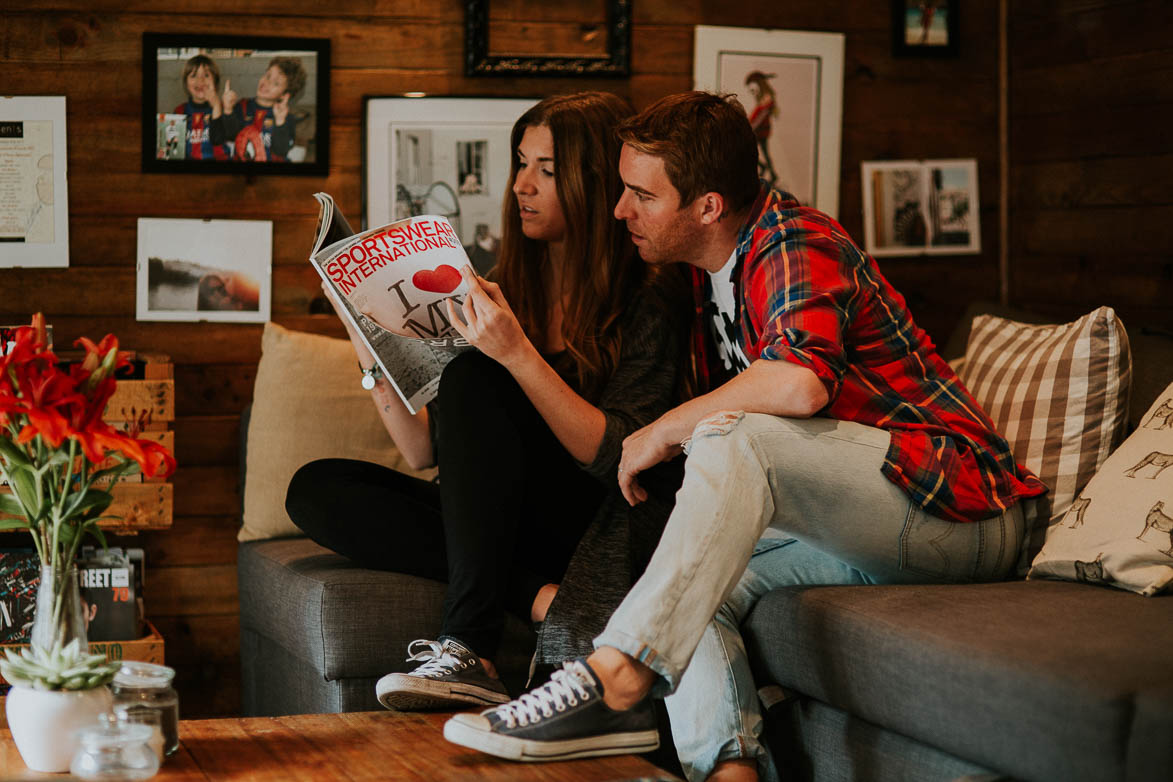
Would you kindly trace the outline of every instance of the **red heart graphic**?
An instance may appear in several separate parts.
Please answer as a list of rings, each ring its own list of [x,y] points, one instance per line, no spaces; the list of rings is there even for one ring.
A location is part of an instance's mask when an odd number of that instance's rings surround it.
[[[421,290],[436,293],[448,293],[454,290],[460,283],[462,278],[460,272],[455,268],[446,264],[442,264],[434,270],[420,270],[413,275],[412,282],[415,287]]]

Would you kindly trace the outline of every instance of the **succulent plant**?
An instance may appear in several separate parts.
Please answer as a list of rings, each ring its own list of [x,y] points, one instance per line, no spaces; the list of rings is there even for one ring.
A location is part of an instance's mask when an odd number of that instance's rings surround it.
[[[75,639],[63,647],[58,643],[48,652],[35,643],[18,654],[6,649],[4,658],[0,660],[0,675],[11,684],[39,690],[87,690],[104,685],[111,681],[119,668],[119,663],[106,661],[103,654],[86,654],[81,651],[79,641]]]

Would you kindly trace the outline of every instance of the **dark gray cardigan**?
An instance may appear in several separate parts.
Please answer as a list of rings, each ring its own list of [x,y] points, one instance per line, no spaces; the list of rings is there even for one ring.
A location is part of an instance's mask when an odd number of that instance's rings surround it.
[[[646,566],[661,534],[683,474],[683,458],[640,474],[640,484],[649,491],[649,499],[632,508],[618,490],[617,469],[624,438],[659,417],[677,402],[682,353],[687,347],[687,325],[661,291],[645,288],[626,310],[619,364],[597,403],[606,418],[606,429],[595,460],[582,468],[609,486],[610,491],[577,548],[538,636],[537,663],[554,663],[591,653],[591,641],[604,627],[608,618]]]

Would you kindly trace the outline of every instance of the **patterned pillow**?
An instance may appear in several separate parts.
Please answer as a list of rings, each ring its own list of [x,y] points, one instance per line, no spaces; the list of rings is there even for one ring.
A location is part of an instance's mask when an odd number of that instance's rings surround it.
[[[1018,565],[1022,576],[1042,546],[1049,526],[1062,518],[1083,488],[1123,438],[1126,424],[1131,373],[1131,359],[1125,329],[1111,308],[1102,307],[1069,324],[1030,325],[988,315],[974,318],[960,378],[1009,442],[1016,461],[1035,473],[1051,491],[1034,505],[1028,528],[1028,542]]]
[[[1144,416],[1138,429],[1114,452],[1081,493],[1061,521],[1050,530],[1040,555],[1035,559],[1028,578],[1051,578],[1108,584],[1152,596],[1173,584],[1173,385],[1168,386]]]

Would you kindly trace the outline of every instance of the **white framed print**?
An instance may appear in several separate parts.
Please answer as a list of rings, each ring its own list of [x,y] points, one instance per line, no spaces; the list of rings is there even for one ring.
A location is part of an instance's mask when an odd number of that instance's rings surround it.
[[[693,85],[698,89],[736,96],[746,110],[759,145],[759,177],[769,185],[793,194],[799,202],[837,217],[839,192],[845,35],[833,33],[708,26],[696,26]]]
[[[981,253],[977,169],[976,159],[945,159],[941,160],[864,161],[861,165],[862,172],[865,244],[867,252],[875,257],[890,256],[975,254]]]
[[[69,259],[66,129],[66,98],[62,96],[0,96],[0,267],[67,267]]]
[[[512,155],[510,134],[514,123],[537,99],[446,97],[368,97],[364,98],[363,186],[363,228],[368,228],[419,215],[441,215],[453,226],[476,271],[482,274],[494,265],[501,232],[502,205],[508,183]]]
[[[219,220],[140,218],[138,224],[136,314],[139,321],[204,321],[262,323],[270,319],[271,306],[272,222],[252,220]]]

